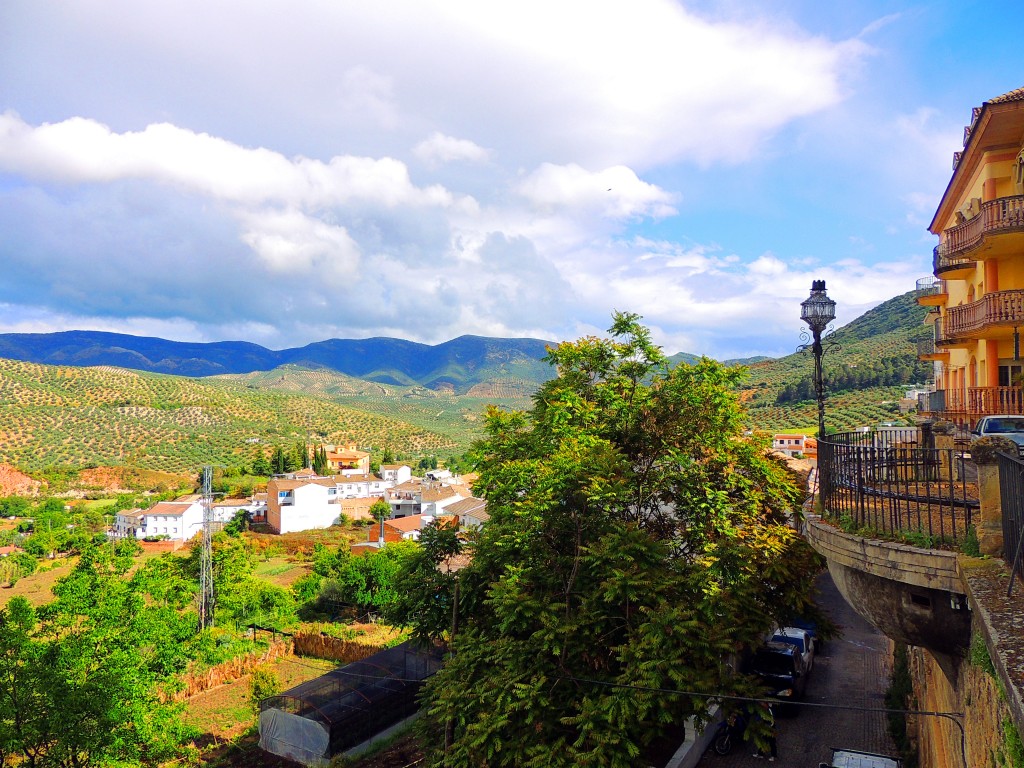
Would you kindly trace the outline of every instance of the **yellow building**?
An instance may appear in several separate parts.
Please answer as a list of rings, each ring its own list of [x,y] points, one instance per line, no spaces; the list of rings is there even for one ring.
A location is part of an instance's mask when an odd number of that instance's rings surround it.
[[[934,342],[919,346],[919,358],[935,361],[936,389],[923,409],[931,416],[945,418],[964,425],[973,425],[980,416],[995,413],[1024,413],[1024,363],[1021,359],[1020,333],[1024,331],[1024,87],[993,99],[973,110],[971,124],[965,128],[963,150],[954,154],[952,176],[929,228],[940,240],[933,253],[933,277],[918,281],[918,302],[933,309],[928,319],[934,324]]]

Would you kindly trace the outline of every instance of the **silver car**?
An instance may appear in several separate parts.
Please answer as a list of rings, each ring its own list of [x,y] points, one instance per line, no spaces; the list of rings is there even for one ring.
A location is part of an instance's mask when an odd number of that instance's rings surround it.
[[[1008,438],[1017,444],[1019,455],[1024,456],[1024,415],[991,415],[980,418],[971,434],[976,438],[998,435]]]

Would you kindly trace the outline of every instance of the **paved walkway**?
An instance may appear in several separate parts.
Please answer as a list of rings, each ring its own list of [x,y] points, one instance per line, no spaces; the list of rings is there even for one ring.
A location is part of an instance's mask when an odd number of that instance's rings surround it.
[[[826,609],[841,628],[842,636],[827,643],[815,660],[806,693],[805,702],[862,707],[884,707],[884,694],[889,682],[889,657],[887,639],[864,620],[844,601],[826,572],[818,581],[819,592],[818,603]],[[792,717],[777,717],[778,757],[774,764],[780,768],[815,768],[830,757],[832,746],[837,746],[895,755],[895,749],[888,735],[886,717],[883,713],[854,711],[808,706]],[[736,744],[730,755],[722,757],[709,750],[700,761],[699,768],[734,768],[766,765],[766,761],[752,757],[753,748],[747,743]]]

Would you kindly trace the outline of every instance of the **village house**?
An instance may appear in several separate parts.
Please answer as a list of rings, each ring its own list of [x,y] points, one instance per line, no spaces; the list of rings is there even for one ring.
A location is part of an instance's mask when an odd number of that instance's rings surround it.
[[[453,516],[461,530],[479,529],[490,519],[486,509],[486,500],[474,497],[460,499],[460,500],[445,507],[445,515]]]
[[[135,509],[127,510],[117,513],[111,535],[115,538],[131,538],[142,539],[156,537],[165,537],[170,540],[187,541],[203,530],[203,504],[200,497],[194,496],[172,501],[159,502],[148,510]],[[231,506],[213,508],[213,521],[221,525],[231,520],[235,513]]]
[[[368,474],[370,470],[370,454],[357,449],[353,443],[341,448],[334,445],[324,445],[329,470],[338,474]]]
[[[370,551],[377,550],[388,544],[403,541],[418,541],[424,528],[430,525],[446,526],[456,524],[454,518],[450,517],[438,518],[432,515],[414,515],[401,518],[383,521],[381,525],[371,525],[367,530],[367,540],[363,542],[355,542],[350,547],[351,554],[360,555]]]
[[[408,481],[395,486],[386,492],[385,498],[392,507],[391,518],[397,519],[409,516],[425,514],[437,516],[445,514],[446,508],[469,495],[468,491],[460,486],[454,486],[443,483],[427,483],[414,478]]]
[[[338,492],[336,481],[332,478],[283,478],[273,477],[267,483],[267,511],[266,522],[277,534],[329,527],[339,522],[340,508],[337,504]]]
[[[411,465],[398,463],[392,464],[384,464],[380,466],[379,474],[385,480],[391,481],[394,486],[405,482],[411,479],[412,475]]]
[[[775,434],[773,437],[773,442],[772,446],[773,450],[784,454],[788,456],[794,456],[797,454],[805,455],[806,451],[806,445],[807,435],[803,434]]]
[[[272,478],[268,483],[266,509],[266,522],[277,534],[326,527],[339,523],[343,515],[356,518],[369,517],[368,509],[373,500],[383,498],[399,477],[411,482],[411,468],[404,464],[389,465],[387,472],[378,475],[350,471],[328,477],[318,477],[310,469]]]

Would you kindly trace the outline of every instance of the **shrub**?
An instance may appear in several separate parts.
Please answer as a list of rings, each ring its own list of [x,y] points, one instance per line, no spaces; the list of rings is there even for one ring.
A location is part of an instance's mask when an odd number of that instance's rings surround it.
[[[280,684],[275,672],[267,665],[263,665],[254,669],[250,675],[249,684],[249,703],[254,713],[258,716],[260,709],[260,702],[264,699],[277,695],[280,691]]]

